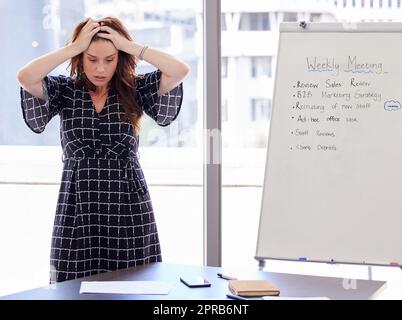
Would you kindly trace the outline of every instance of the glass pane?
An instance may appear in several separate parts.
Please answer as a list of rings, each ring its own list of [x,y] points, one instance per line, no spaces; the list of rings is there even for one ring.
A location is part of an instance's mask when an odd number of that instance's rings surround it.
[[[264,169],[271,108],[274,69],[276,50],[276,25],[277,15],[264,8],[270,8],[269,3],[253,1],[247,2],[222,0],[222,15],[226,22],[226,29],[221,31],[222,46],[221,50],[225,71],[222,75],[222,128],[223,156],[222,229],[223,254],[222,259],[224,267],[247,267],[257,269],[257,263],[253,258],[255,249],[259,217],[261,189],[263,181]]]
[[[163,262],[202,264],[203,260],[202,140],[203,106],[202,83],[202,0],[163,1],[159,0],[100,0],[40,1],[22,0],[17,2],[7,1],[1,5],[2,17],[1,25],[4,29],[13,24],[15,33],[6,32],[2,37],[8,48],[0,53],[2,60],[8,62],[1,68],[5,85],[0,88],[2,99],[0,111],[0,157],[2,161],[0,169],[0,201],[1,205],[0,226],[0,250],[4,263],[0,268],[0,295],[45,285],[49,283],[49,263],[50,243],[62,170],[62,165],[59,127],[60,123],[59,116],[51,120],[40,135],[34,133],[26,126],[21,112],[19,86],[16,80],[17,71],[30,61],[65,45],[74,27],[85,18],[101,19],[106,16],[118,17],[125,25],[136,43],[163,51],[176,57],[190,66],[191,71],[184,81],[184,96],[179,116],[171,125],[166,127],[158,126],[154,120],[144,114],[140,134],[139,161],[142,167],[152,201],[161,247]],[[157,68],[141,60],[134,72],[141,74],[153,71]],[[65,62],[52,71],[51,75],[70,75]]]
[[[367,2],[365,6],[359,6],[360,2],[356,2],[356,7],[345,6],[346,1],[304,1],[302,6],[299,1],[275,1],[274,7],[270,1],[251,0],[246,2],[238,0],[222,0],[222,16],[225,20],[225,29],[221,31],[222,47],[222,60],[225,65],[225,72],[222,78],[222,111],[224,115],[222,124],[223,158],[223,184],[222,215],[223,267],[242,267],[258,270],[258,264],[254,257],[256,250],[259,218],[272,104],[279,35],[279,24],[284,21],[306,21],[325,22],[351,20],[373,20],[373,1]],[[278,261],[268,261],[266,270],[282,272],[367,278],[367,267],[345,265],[340,267],[321,264]],[[390,10],[385,6],[375,11],[375,20],[401,21],[402,16],[400,10]],[[384,268],[377,268],[374,277],[401,281],[401,276],[385,275]],[[259,22],[262,17],[268,17],[268,23]],[[396,1],[395,6],[400,7],[400,1]]]

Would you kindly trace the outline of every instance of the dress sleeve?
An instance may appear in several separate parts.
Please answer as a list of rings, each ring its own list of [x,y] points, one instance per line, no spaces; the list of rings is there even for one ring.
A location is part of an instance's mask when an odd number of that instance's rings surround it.
[[[61,96],[62,98],[62,92],[66,92],[63,88],[67,83],[67,77],[62,75],[57,76],[47,76],[42,79],[42,83],[45,100],[42,100],[34,96],[20,86],[21,106],[24,120],[28,127],[34,132],[39,134],[44,131],[46,125],[54,116],[60,113],[62,106]]]
[[[138,75],[136,80],[137,98],[138,103],[143,107],[145,113],[155,120],[158,125],[163,126],[167,126],[176,119],[180,111],[183,97],[183,82],[168,92],[159,97],[157,94],[161,78],[161,72],[158,68],[157,70],[142,75]]]

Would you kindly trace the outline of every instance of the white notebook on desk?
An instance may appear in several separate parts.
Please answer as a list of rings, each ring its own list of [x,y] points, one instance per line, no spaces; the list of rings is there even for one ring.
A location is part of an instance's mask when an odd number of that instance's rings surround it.
[[[145,295],[150,294],[154,294],[167,295],[173,287],[173,283],[166,282],[162,281],[81,281],[80,294],[87,293],[100,293],[123,294],[141,294]]]

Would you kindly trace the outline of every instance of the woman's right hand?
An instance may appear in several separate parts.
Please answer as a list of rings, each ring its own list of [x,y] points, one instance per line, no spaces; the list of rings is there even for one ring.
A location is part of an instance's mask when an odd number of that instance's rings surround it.
[[[90,18],[88,18],[88,20],[81,30],[74,42],[71,45],[77,50],[78,54],[79,54],[84,51],[88,48],[93,37],[99,30],[100,32],[100,23]]]

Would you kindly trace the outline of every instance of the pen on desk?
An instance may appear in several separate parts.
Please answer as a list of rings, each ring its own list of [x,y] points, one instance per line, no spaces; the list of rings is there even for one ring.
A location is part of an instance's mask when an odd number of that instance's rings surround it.
[[[237,280],[237,278],[225,275],[221,273],[217,273],[217,276],[223,279],[228,280]]]
[[[247,298],[236,295],[228,294],[226,296],[229,298],[237,300],[248,300]]]

